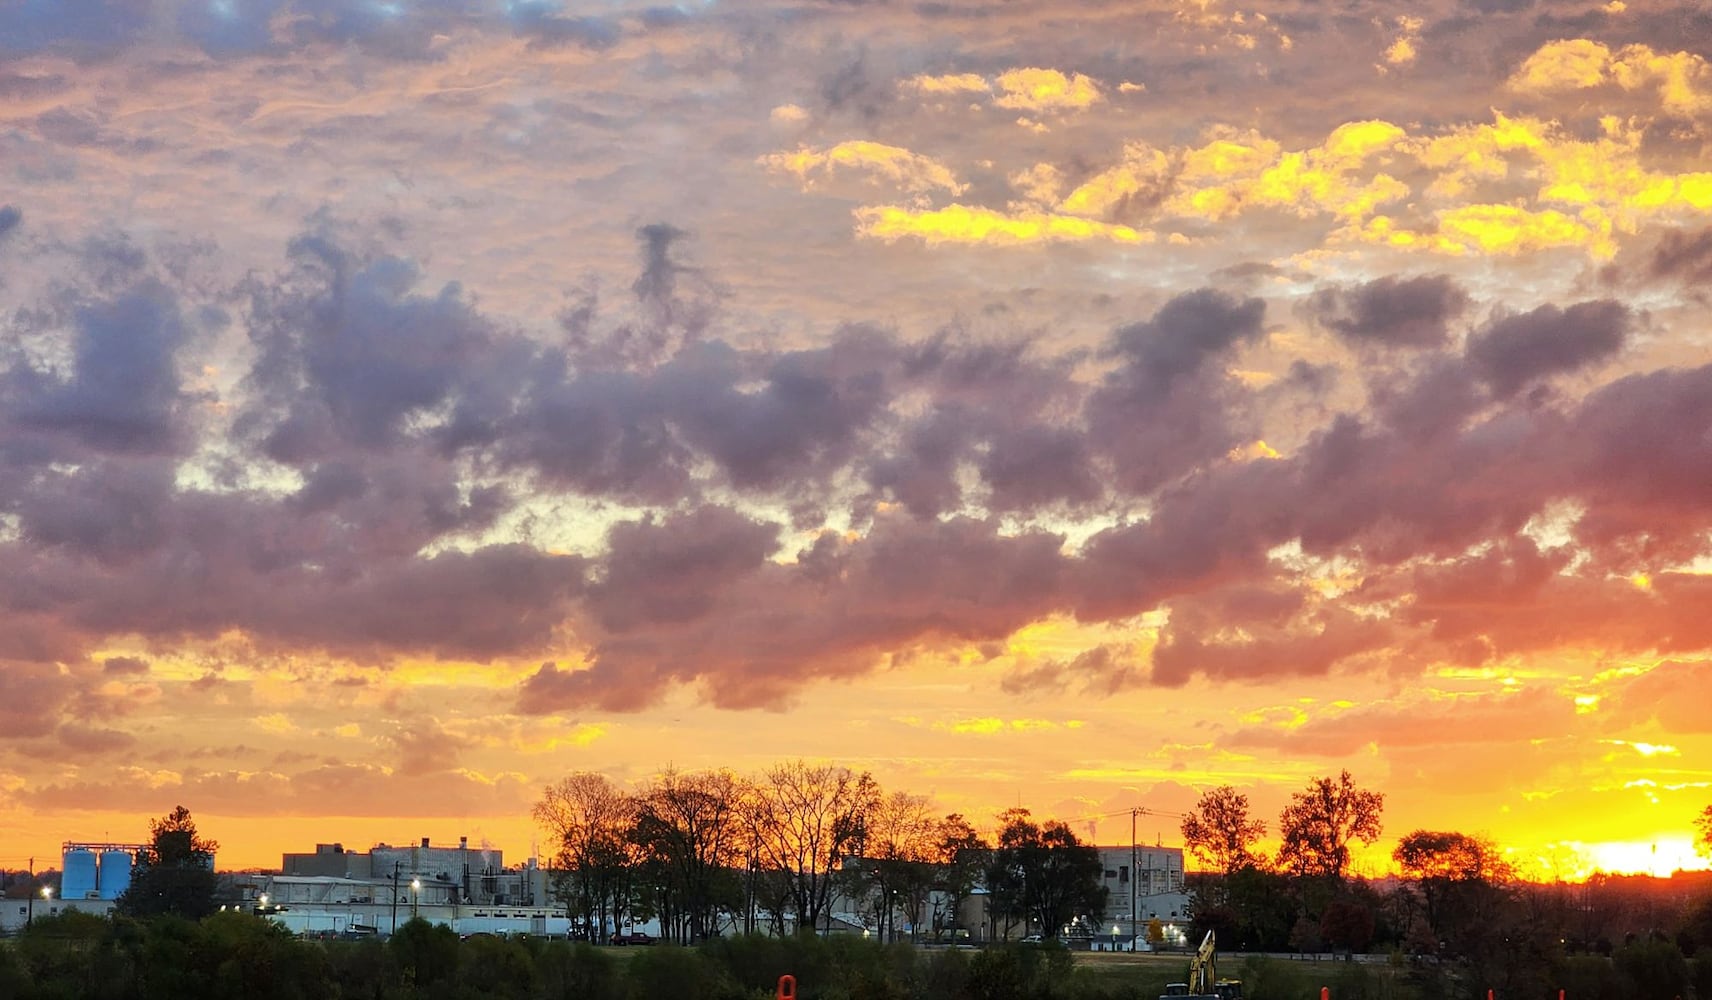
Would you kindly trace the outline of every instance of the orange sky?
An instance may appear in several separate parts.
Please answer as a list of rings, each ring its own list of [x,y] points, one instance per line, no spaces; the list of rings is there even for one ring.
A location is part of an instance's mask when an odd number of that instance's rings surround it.
[[[1540,877],[1698,867],[1689,824],[1712,799],[1712,480],[1712,64],[1712,14],[1682,3],[1319,3],[834,4],[813,0],[714,0],[683,5],[92,1],[0,12],[0,866],[56,857],[61,840],[142,839],[149,819],[185,804],[231,867],[276,865],[281,851],[465,836],[527,855],[530,803],[559,775],[590,768],[637,787],[664,766],[754,771],[788,756],[835,760],[982,821],[1017,803],[1126,844],[1130,807],[1156,810],[1143,836],[1174,843],[1177,814],[1213,785],[1235,784],[1269,821],[1310,778],[1343,770],[1386,796],[1385,837],[1361,863],[1378,874],[1397,836],[1422,827],[1488,834]]]

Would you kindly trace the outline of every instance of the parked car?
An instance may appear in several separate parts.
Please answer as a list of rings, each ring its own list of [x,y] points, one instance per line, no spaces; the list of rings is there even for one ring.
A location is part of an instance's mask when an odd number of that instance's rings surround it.
[[[1043,943],[1042,935],[1035,933],[1031,933],[1020,939],[1021,943],[1030,944],[1036,944]]]
[[[621,932],[613,934],[610,939],[610,944],[614,946],[643,945],[654,945],[654,939],[644,931],[633,931],[627,933]]]

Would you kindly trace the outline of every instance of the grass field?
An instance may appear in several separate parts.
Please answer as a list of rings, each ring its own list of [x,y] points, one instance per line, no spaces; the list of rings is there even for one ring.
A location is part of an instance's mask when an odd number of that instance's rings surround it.
[[[1330,988],[1333,998],[1372,1000],[1408,1000],[1416,991],[1406,984],[1404,971],[1385,964],[1354,963],[1334,960],[1222,956],[1218,966],[1218,977],[1242,980],[1246,1000],[1317,1000],[1321,987]],[[1166,984],[1185,980],[1189,958],[1186,954],[1117,953],[1093,952],[1076,954],[1077,977],[1106,988],[1123,987],[1144,998],[1162,995]]]
[[[1187,954],[1172,954],[1116,952],[1082,952],[1075,955],[1077,976],[1103,986],[1133,986],[1141,996],[1156,996],[1162,993],[1167,983],[1184,981],[1189,960]]]
[[[1245,1000],[1319,1000],[1321,986],[1330,988],[1333,1000],[1417,1000],[1419,989],[1407,983],[1404,971],[1385,964],[1355,963],[1329,959],[1220,955],[1218,977],[1243,981]],[[1148,1000],[1162,996],[1168,984],[1185,982],[1190,958],[1189,953],[1074,952],[1075,977],[1080,983],[1112,994]],[[600,946],[599,950],[622,963],[648,952],[648,948]]]

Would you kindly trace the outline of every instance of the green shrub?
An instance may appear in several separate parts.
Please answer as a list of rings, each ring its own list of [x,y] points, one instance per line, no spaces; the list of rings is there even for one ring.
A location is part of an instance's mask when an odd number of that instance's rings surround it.
[[[551,942],[539,951],[536,962],[538,976],[537,995],[544,1000],[624,1000],[626,989],[614,958],[588,943]]]
[[[387,947],[400,969],[404,982],[419,991],[452,979],[456,972],[459,959],[459,938],[449,927],[413,917],[388,940]]]
[[[1330,983],[1314,982],[1303,963],[1286,962],[1253,955],[1244,961],[1241,975],[1246,1000],[1300,1000],[1307,997],[1318,997],[1320,988]],[[1343,1000],[1342,996],[1336,996],[1336,1000]]]
[[[626,965],[630,1000],[724,1000],[734,989],[724,970],[697,950],[667,945],[641,949]]]
[[[105,1000],[126,997],[135,978],[134,955],[117,947],[112,933],[114,924],[104,917],[73,911],[36,918],[16,941],[17,955],[33,984],[35,996],[42,998],[75,997],[79,1000]]]
[[[1673,942],[1642,939],[1623,946],[1613,957],[1617,970],[1623,979],[1627,996],[1632,1000],[1674,1000],[1686,994],[1689,981],[1687,962]]]
[[[332,996],[338,1000],[384,1000],[388,992],[397,988],[400,978],[399,968],[385,945],[377,938],[373,937],[358,941],[338,941],[326,943],[322,949],[327,961],[328,976],[333,988]]]
[[[529,997],[534,994],[537,975],[536,963],[525,945],[520,941],[484,936],[461,941],[456,978],[463,990],[474,995],[500,998]]]
[[[28,997],[31,993],[29,976],[23,963],[12,947],[0,941],[0,997]]]
[[[817,1000],[825,990],[835,986],[840,972],[833,942],[826,938],[801,936],[780,938],[757,935],[712,939],[699,947],[708,961],[725,972],[736,986],[746,992],[764,992],[767,997],[774,996],[779,977],[788,973],[795,977],[801,1000]]]
[[[1626,986],[1611,959],[1596,955],[1567,956],[1558,963],[1555,978],[1566,996],[1581,1000],[1626,1000]]]

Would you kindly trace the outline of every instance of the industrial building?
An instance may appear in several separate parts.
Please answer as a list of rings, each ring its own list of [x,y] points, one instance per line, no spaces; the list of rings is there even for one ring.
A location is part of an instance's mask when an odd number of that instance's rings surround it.
[[[280,874],[257,876],[253,884],[254,898],[245,903],[297,933],[335,935],[389,934],[402,922],[418,917],[449,926],[460,933],[520,933],[565,936],[571,921],[550,898],[547,874],[532,858],[517,868],[506,868],[501,849],[472,845],[462,836],[457,845],[435,845],[426,837],[405,847],[379,843],[366,852],[347,850],[342,843],[318,843],[313,852],[283,854]]]
[[[317,876],[382,882],[424,880],[437,887],[432,894],[439,901],[451,903],[532,903],[545,900],[544,882],[538,886],[520,871],[506,871],[502,850],[485,846],[470,847],[467,837],[460,837],[457,846],[434,846],[427,837],[406,847],[379,843],[366,852],[346,850],[342,843],[317,844],[314,853],[289,853],[282,855],[281,876]]]
[[[114,909],[117,899],[129,888],[138,853],[144,845],[97,842],[67,841],[62,846],[60,886],[57,891],[48,890],[27,899],[7,899],[0,908],[0,933],[15,933],[37,917],[53,916],[70,911],[105,914]]]
[[[107,843],[66,842],[62,847],[62,870],[60,896],[63,901],[115,900],[129,888],[138,853],[144,850],[144,845]]]
[[[1103,868],[1101,886],[1107,890],[1106,919],[1092,938],[1092,946],[1117,950],[1141,950],[1146,944],[1149,925],[1157,919],[1171,944],[1176,943],[1189,923],[1189,897],[1186,889],[1183,849],[1174,847],[1135,845],[1097,847]]]
[[[572,927],[562,905],[552,897],[549,874],[531,858],[515,868],[506,868],[503,851],[460,838],[456,845],[434,845],[428,837],[402,846],[380,843],[365,851],[347,850],[342,843],[319,843],[311,852],[283,854],[279,873],[252,872],[233,877],[224,894],[226,905],[261,913],[297,933],[328,936],[385,935],[415,916],[446,925],[463,934],[480,933],[565,936]],[[1096,949],[1145,949],[1150,923],[1158,920],[1168,943],[1178,943],[1187,924],[1189,902],[1180,847],[1098,846],[1107,901],[1104,918],[1095,926],[1090,920],[1070,931]],[[69,841],[63,845],[61,890],[38,899],[10,900],[0,910],[0,931],[15,931],[32,917],[76,910],[105,914],[130,884],[141,845]],[[935,892],[922,913],[903,916],[896,929],[929,938],[934,923],[965,928],[969,943],[1027,933],[1027,929],[1004,928],[989,915],[986,892],[977,886],[956,915],[941,912],[946,902]],[[835,892],[827,917],[827,932],[866,933],[867,901]],[[648,922],[634,927],[659,937],[659,926]]]

